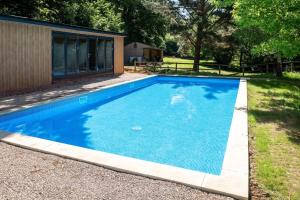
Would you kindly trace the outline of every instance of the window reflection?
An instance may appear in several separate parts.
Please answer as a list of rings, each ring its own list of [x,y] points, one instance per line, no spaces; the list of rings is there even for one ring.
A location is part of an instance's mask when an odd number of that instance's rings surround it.
[[[64,53],[64,37],[62,36],[55,36],[57,37],[53,38],[53,67],[52,72],[53,76],[63,76],[65,72],[65,66],[64,60],[65,62]]]
[[[52,44],[53,46],[52,63],[53,67],[52,73],[54,77],[69,75],[84,74],[88,73],[103,72],[113,72],[113,46],[114,44],[113,39],[101,37],[94,37],[82,35],[78,35],[65,33],[53,33],[53,40]]]

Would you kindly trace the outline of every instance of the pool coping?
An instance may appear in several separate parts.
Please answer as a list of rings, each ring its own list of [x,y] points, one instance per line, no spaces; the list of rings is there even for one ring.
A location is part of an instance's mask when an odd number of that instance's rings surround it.
[[[232,120],[221,174],[220,176],[195,171],[148,161],[141,160],[109,153],[89,149],[38,138],[19,134],[0,131],[0,141],[19,146],[33,150],[56,155],[81,161],[97,165],[117,171],[139,175],[157,179],[175,182],[183,184],[206,191],[225,195],[240,199],[248,199],[249,187],[249,167],[248,144],[247,98],[247,81],[241,78],[237,96]],[[17,109],[23,110],[31,107],[48,103],[75,96],[77,96],[136,81],[156,76],[152,75],[137,79],[114,84],[90,91],[70,95],[56,99],[30,105],[25,108]],[[12,112],[12,110],[1,112],[0,114]]]

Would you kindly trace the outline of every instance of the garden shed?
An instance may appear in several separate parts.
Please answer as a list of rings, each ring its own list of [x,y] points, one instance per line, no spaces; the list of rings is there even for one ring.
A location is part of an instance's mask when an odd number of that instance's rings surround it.
[[[159,48],[148,45],[143,43],[137,42],[133,42],[125,46],[124,51],[124,58],[125,64],[133,64],[134,61],[141,62],[161,62],[163,58],[163,50]]]

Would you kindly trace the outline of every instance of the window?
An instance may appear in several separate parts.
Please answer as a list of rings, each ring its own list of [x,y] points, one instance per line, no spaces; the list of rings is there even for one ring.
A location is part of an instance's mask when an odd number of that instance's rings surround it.
[[[97,37],[67,33],[53,32],[53,49],[52,53],[53,73],[52,73],[54,77],[69,75],[73,75],[80,74],[98,72],[111,72],[113,68],[113,40],[109,38]]]
[[[106,54],[105,65],[106,71],[111,71],[113,68],[113,41],[111,40],[107,40],[106,42],[106,46],[105,51],[106,49]]]
[[[86,72],[88,70],[87,67],[87,40],[83,38],[79,38],[78,45],[78,58],[79,72]]]
[[[98,39],[97,44],[97,63],[98,71],[102,72],[105,71],[105,40]]]
[[[90,39],[89,42],[89,51],[88,55],[89,61],[89,70],[92,71],[96,71],[97,67],[96,66],[96,50],[97,52],[96,45],[96,39]]]
[[[53,60],[52,58],[53,65],[52,72],[53,76],[63,76],[65,73],[65,64],[64,47],[64,36],[62,35],[58,35],[53,37],[53,51],[52,49],[53,55]]]
[[[67,38],[67,57],[66,62],[67,60],[66,71],[67,75],[74,74],[78,73],[77,58],[76,38],[71,37]]]

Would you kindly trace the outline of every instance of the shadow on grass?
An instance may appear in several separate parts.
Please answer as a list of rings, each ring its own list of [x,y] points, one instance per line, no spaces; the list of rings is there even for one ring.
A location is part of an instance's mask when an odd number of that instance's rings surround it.
[[[274,79],[268,80],[264,79],[258,80],[259,79],[254,79],[249,81],[249,82],[260,90],[256,92],[260,95],[258,106],[254,109],[250,109],[249,111],[255,118],[258,122],[263,123],[274,123],[278,125],[280,129],[284,129],[290,141],[300,146],[300,87],[297,83],[297,81],[294,81],[282,79]]]

